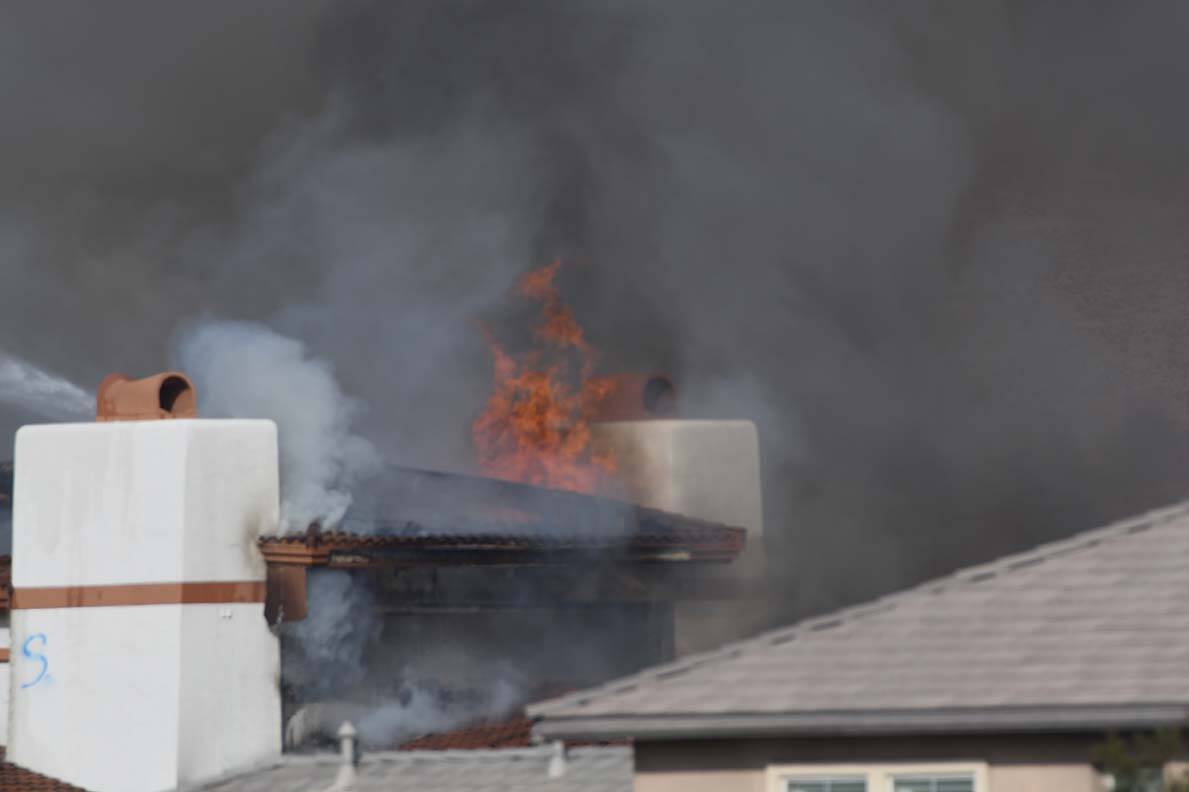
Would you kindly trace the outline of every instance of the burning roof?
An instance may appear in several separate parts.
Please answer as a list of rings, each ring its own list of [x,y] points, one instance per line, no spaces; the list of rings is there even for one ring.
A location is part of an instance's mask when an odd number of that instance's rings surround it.
[[[717,524],[615,500],[480,477],[394,467],[372,485],[336,530],[323,531],[314,525],[305,533],[261,537],[259,545],[270,568],[268,613],[272,619],[282,602],[289,618],[301,619],[305,613],[305,569],[310,567],[355,568],[402,564],[450,566],[579,564],[594,560],[617,563],[729,562],[741,552],[747,539],[745,529]],[[0,464],[0,496],[8,506],[13,465]],[[6,605],[7,586],[2,586],[0,608]],[[0,577],[11,566],[0,562]]]
[[[633,561],[695,560],[700,561],[730,561],[743,547],[747,531],[615,500],[485,478],[393,467],[376,490],[382,495],[352,510],[338,530],[324,532],[313,526],[305,534],[264,537],[259,543],[269,561],[350,566],[365,563],[348,557],[371,560],[434,556],[439,561],[464,560],[469,563],[508,561],[526,555],[557,557],[594,552]]]
[[[261,537],[259,545],[269,566],[266,618],[300,620],[306,616],[306,570],[311,567],[350,569],[386,566],[533,566],[568,565],[588,569],[607,564],[680,564],[684,562],[728,562],[740,554],[746,539],[745,529],[721,525],[615,500],[494,479],[404,468],[392,468],[370,488],[337,529],[323,532],[316,524],[304,533]]]
[[[264,537],[258,541],[268,561],[347,567],[371,565],[386,560],[417,559],[426,560],[431,556],[439,562],[506,563],[532,558],[539,561],[543,555],[565,560],[563,556],[597,553],[630,561],[730,561],[744,545],[744,530],[690,520],[690,525],[660,524],[624,540],[616,537],[566,536],[555,537],[536,532],[528,533],[369,535],[338,531],[324,533],[315,531],[302,535]]]

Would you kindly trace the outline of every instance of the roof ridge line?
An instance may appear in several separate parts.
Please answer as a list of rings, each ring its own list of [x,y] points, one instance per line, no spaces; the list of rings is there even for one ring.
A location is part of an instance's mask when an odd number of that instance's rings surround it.
[[[896,607],[902,600],[925,591],[939,592],[954,584],[973,584],[993,570],[1015,571],[1024,560],[1039,562],[1098,545],[1105,538],[1117,538],[1133,533],[1137,527],[1152,527],[1189,513],[1189,499],[1154,509],[1098,527],[1079,532],[1067,538],[1040,544],[1028,550],[1009,554],[990,561],[968,566],[904,589],[836,610],[807,617],[792,624],[769,629],[750,637],[737,640],[704,652],[696,653],[607,683],[528,705],[525,710],[530,718],[548,717],[550,711],[571,706],[584,706],[585,700],[632,690],[642,682],[654,680],[663,683],[667,677],[682,675],[703,666],[732,658],[755,646],[788,643],[807,631],[844,626],[877,612]]]
[[[397,763],[411,761],[448,761],[460,759],[474,760],[479,759],[540,758],[553,756],[554,750],[550,740],[537,745],[526,747],[502,748],[483,748],[467,749],[463,748],[434,750],[429,749],[407,750],[363,751],[360,763]],[[567,753],[597,753],[611,751],[619,752],[632,750],[631,745],[582,745],[567,747]]]
[[[482,758],[487,756],[504,757],[522,756],[527,758],[550,755],[553,749],[546,743],[536,746],[508,748],[448,749],[436,750],[422,749],[406,750],[363,751],[360,762],[397,762],[418,760],[445,761],[461,757]]]

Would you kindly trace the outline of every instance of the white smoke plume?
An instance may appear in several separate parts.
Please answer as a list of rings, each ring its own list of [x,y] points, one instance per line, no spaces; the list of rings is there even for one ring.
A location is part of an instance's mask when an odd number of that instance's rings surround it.
[[[447,696],[429,684],[405,686],[398,695],[365,702],[330,698],[305,704],[288,719],[285,728],[285,742],[289,748],[298,749],[315,740],[330,741],[343,721],[350,721],[357,727],[361,742],[366,746],[378,749],[390,749],[416,738],[474,725],[508,719],[523,705],[524,692],[508,679],[495,679],[483,695],[466,698]]]
[[[96,397],[64,378],[59,377],[16,357],[0,352],[0,400],[19,408],[53,420],[80,420],[94,415]]]
[[[293,639],[300,651],[293,653],[285,668],[286,682],[316,696],[324,696],[328,690],[350,686],[362,680],[366,672],[364,657],[366,646],[378,629],[375,605],[370,590],[350,573],[343,570],[313,570],[308,576],[307,591],[309,614],[304,620],[284,624],[286,636]]]
[[[276,421],[279,436],[281,479],[281,528],[285,531],[303,530],[314,521],[331,528],[339,522],[352,502],[351,487],[380,468],[380,455],[368,440],[352,432],[352,422],[360,406],[342,392],[330,363],[309,356],[303,344],[258,323],[208,320],[185,327],[178,337],[175,356],[180,366],[196,383],[200,413],[205,417],[268,418]]]
[[[443,732],[472,724],[507,718],[520,708],[524,696],[523,691],[508,679],[495,679],[482,697],[465,701],[445,701],[429,687],[411,687],[406,695],[397,700],[381,702],[364,713],[356,722],[362,739],[367,744],[379,746],[392,746],[423,735]]]

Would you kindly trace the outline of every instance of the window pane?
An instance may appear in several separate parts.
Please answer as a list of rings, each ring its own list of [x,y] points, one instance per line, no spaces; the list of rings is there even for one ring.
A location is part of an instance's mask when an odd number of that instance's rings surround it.
[[[787,792],[866,792],[866,783],[864,778],[818,778],[801,780],[793,779],[788,780]]]
[[[916,778],[917,779],[896,779],[894,783],[894,788],[895,792],[934,792],[932,780]]]
[[[914,776],[898,778],[894,781],[894,792],[974,792],[974,781],[972,776]]]
[[[972,778],[951,778],[947,779],[939,779],[934,792],[973,792],[974,788],[974,783]]]

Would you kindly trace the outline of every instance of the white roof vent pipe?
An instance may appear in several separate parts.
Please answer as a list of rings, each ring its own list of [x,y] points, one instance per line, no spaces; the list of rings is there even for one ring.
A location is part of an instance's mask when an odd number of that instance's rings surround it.
[[[567,760],[565,743],[561,740],[557,740],[552,743],[552,753],[548,767],[547,776],[551,779],[556,779],[565,775],[567,768]]]
[[[357,758],[356,751],[356,743],[357,731],[351,722],[347,721],[342,724],[337,733],[340,743],[340,766],[334,783],[326,792],[353,792],[357,776],[356,771]]]

